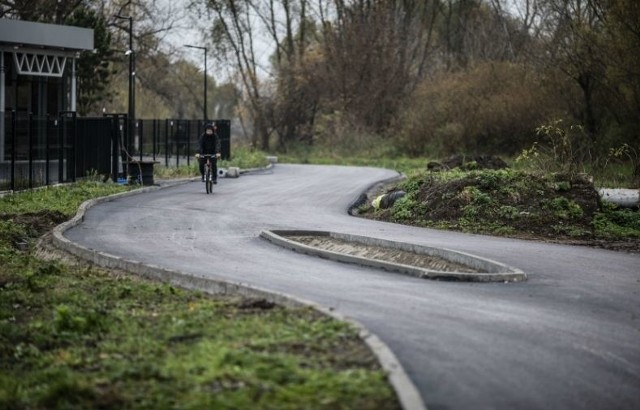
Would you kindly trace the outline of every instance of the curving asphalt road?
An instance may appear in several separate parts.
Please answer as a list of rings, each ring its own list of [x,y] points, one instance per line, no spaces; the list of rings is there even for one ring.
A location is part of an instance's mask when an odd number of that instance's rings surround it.
[[[278,165],[269,173],[222,180],[208,197],[201,183],[196,182],[104,203],[90,209],[83,223],[65,233],[66,237],[85,246],[127,258],[185,272],[241,282],[290,294],[331,307],[365,325],[393,350],[420,391],[429,409],[636,409],[640,402],[640,256],[603,250],[431,230],[371,221],[347,216],[346,207],[371,183],[397,175],[392,171],[372,168]],[[364,235],[454,249],[493,259],[521,269],[529,275],[527,283],[493,284],[434,282],[301,255],[270,244],[257,236],[263,229],[316,229]]]

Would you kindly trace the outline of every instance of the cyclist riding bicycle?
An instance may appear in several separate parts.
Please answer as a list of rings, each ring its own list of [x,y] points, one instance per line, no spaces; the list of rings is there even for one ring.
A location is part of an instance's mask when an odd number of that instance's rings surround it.
[[[206,159],[202,156],[211,155],[211,160],[213,183],[217,185],[217,160],[221,155],[221,148],[220,139],[216,131],[215,123],[208,123],[205,127],[205,132],[200,137],[198,143],[199,150],[197,156],[199,160],[199,168],[201,175],[202,182],[205,181],[204,176]]]

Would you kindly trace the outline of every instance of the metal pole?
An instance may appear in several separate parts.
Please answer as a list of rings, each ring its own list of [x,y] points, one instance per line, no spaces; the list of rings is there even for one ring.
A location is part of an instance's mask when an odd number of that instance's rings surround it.
[[[143,126],[144,122],[142,121],[140,121],[139,140],[139,159],[141,163],[143,160],[143,140],[144,132]]]
[[[187,166],[190,166],[190,156],[191,152],[190,145],[190,139],[191,134],[190,131],[190,121],[186,121],[186,135],[187,139],[186,150],[187,162]]]
[[[132,78],[131,101],[131,117],[134,124],[133,133],[131,137],[135,139],[135,132],[137,131],[136,112],[136,62],[135,53],[133,49],[133,20],[130,16],[130,47],[131,53],[130,57],[132,62]]]
[[[65,134],[67,130],[66,125],[64,119],[64,114],[60,114],[58,121],[62,123],[59,124],[58,131],[59,145],[58,158],[58,183],[62,183],[64,179],[64,168],[65,146]]]
[[[131,16],[128,17],[129,21],[129,105],[128,109],[129,113],[129,126],[130,126],[127,140],[128,144],[127,149],[130,149],[130,145],[131,141],[134,137],[135,133],[135,79],[135,64],[133,48],[133,41],[132,30],[133,20]]]
[[[16,138],[17,132],[16,128],[17,124],[16,114],[17,116],[15,109],[12,112],[12,125],[11,148],[11,192],[15,191],[15,173],[16,151]]]
[[[6,99],[5,94],[6,90],[5,89],[5,68],[4,51],[0,51],[0,161],[5,161],[5,140],[6,136],[5,129],[5,111],[6,107],[5,102]]]
[[[77,116],[75,111],[71,113],[72,117],[72,144],[71,148],[70,161],[72,162],[72,166],[70,167],[71,173],[71,178],[72,182],[75,182],[77,177],[77,168],[76,159],[77,151],[76,149],[78,141],[77,130]]]
[[[154,161],[156,160],[157,142],[158,125],[157,124],[158,120],[153,118],[152,123],[153,128],[152,135],[152,147],[153,153],[152,157]]]
[[[129,91],[128,112],[127,137],[122,146],[130,152],[131,148],[130,144],[133,138],[135,138],[135,61],[135,54],[133,48],[133,17],[129,16],[115,15],[116,18],[125,19],[129,19],[129,49],[126,53],[129,57]],[[125,166],[123,166],[124,176],[127,177],[127,171]],[[127,157],[127,163],[131,159]]]
[[[77,78],[76,65],[76,59],[75,56],[72,60],[72,68],[71,89],[71,105],[70,109],[75,112],[77,103],[76,104],[77,95],[76,97],[77,89],[77,81],[76,76]]]
[[[29,158],[28,165],[29,163],[28,169],[29,175],[28,179],[29,189],[33,188],[33,128],[33,115],[31,112],[28,117],[29,124],[28,126],[29,148]]]
[[[175,166],[178,167],[179,165],[179,155],[180,155],[178,142],[176,139],[176,134],[174,130],[174,124],[172,120],[171,122],[171,126],[172,146],[172,154],[174,151],[173,147],[174,149],[175,147],[176,161]],[[179,125],[179,120],[176,120],[176,126]]]
[[[49,129],[48,130],[49,125],[50,117],[47,113],[46,119],[46,123],[47,131],[45,135],[45,185],[49,185],[50,179],[50,168],[49,170],[50,164],[50,144]],[[54,124],[57,130],[58,125],[58,121],[54,119]]]
[[[169,121],[167,118],[165,121],[165,145],[165,165],[168,169],[169,165],[169,142],[168,138],[169,128]]]
[[[119,172],[118,168],[119,158],[119,147],[120,124],[120,120],[118,116],[111,116],[112,124],[112,180],[115,184],[118,180]]]

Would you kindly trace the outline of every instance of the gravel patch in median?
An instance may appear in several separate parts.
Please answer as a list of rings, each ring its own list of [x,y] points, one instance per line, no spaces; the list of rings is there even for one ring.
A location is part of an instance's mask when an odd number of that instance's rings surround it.
[[[288,239],[299,242],[305,245],[329,251],[345,254],[407,265],[436,271],[447,272],[479,273],[480,271],[465,265],[449,261],[442,258],[420,254],[403,250],[371,245],[366,245],[327,236],[287,236]]]

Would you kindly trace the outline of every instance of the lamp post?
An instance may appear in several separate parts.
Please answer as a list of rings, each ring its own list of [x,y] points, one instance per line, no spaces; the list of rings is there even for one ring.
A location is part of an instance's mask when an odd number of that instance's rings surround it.
[[[133,18],[130,16],[115,15],[116,18],[129,20],[129,48],[124,54],[129,56],[129,77],[128,88],[129,86],[128,95],[128,113],[129,121],[128,138],[130,143],[132,138],[134,138],[135,128],[135,54],[133,48],[133,34],[132,30],[133,26]],[[127,150],[131,147],[127,146]]]
[[[199,49],[204,51],[204,99],[203,118],[205,122],[206,122],[208,118],[207,113],[207,53],[208,49],[205,47],[190,45],[186,44],[183,46],[190,48]]]

